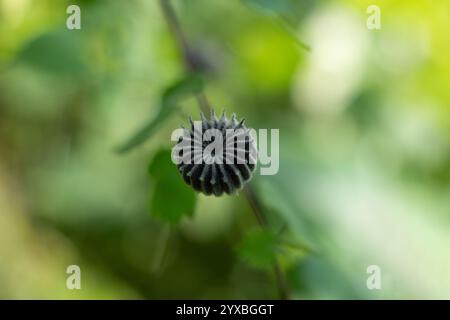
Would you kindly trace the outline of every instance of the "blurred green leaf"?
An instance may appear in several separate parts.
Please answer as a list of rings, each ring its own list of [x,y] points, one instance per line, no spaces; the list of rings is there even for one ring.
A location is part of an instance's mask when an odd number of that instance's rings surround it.
[[[354,285],[352,281],[351,276],[334,260],[322,255],[313,255],[305,258],[299,265],[298,271],[302,276],[301,281],[299,284],[298,292],[301,296],[305,296],[309,299],[368,299],[369,290],[365,287]],[[363,284],[366,279],[361,279]]]
[[[117,153],[124,153],[140,145],[152,136],[156,129],[168,119],[179,107],[178,102],[183,99],[201,91],[204,86],[203,78],[198,74],[190,74],[165,90],[162,96],[160,108],[156,116],[152,119],[126,142],[117,148]]]
[[[292,2],[289,0],[244,0],[244,2],[255,8],[270,11],[279,14],[284,14],[289,13],[292,8]]]
[[[178,81],[168,88],[167,88],[163,94],[162,103],[163,107],[167,107],[172,105],[176,103],[180,100],[185,98],[195,93],[199,93],[204,87],[204,80],[201,74],[195,73],[188,75],[182,79]]]
[[[254,230],[247,234],[245,238],[241,242],[238,246],[237,250],[238,254],[246,263],[252,267],[260,269],[266,269],[270,268],[275,260],[275,238],[268,230],[258,229],[259,230]]]
[[[316,247],[320,240],[321,229],[319,230],[316,222],[309,217],[304,208],[299,205],[296,201],[296,194],[290,182],[299,179],[290,163],[283,162],[283,169],[277,174],[281,177],[271,175],[271,179],[259,176],[254,182],[255,188],[265,207],[282,220],[288,226],[288,230],[295,234],[295,243],[301,244],[302,247],[307,248],[307,251],[316,251]],[[304,180],[305,178],[302,174]]]
[[[300,21],[311,14],[312,10],[318,5],[319,1],[315,0],[243,0],[244,3],[257,10],[267,15],[276,16],[286,19],[291,23],[295,23]]]
[[[285,241],[281,241],[277,247],[279,254],[278,253],[279,260],[282,266],[289,268],[297,264],[301,260],[309,255],[311,251],[310,249],[299,243]]]
[[[307,51],[311,50],[310,46],[298,38],[296,27],[299,20],[305,16],[305,12],[309,11],[311,6],[310,0],[302,2],[298,0],[244,0],[245,3],[266,15],[276,19],[281,28],[283,28],[292,40],[301,48]]]
[[[161,149],[161,150],[157,152],[155,156],[153,158],[148,168],[148,172],[153,178],[158,179],[164,176],[164,175],[168,174],[169,171],[173,170],[173,166],[168,166],[167,163],[171,160],[170,157],[170,151],[166,149]]]
[[[55,74],[61,76],[63,75],[78,76],[82,74],[86,71],[86,67],[82,52],[83,48],[80,36],[75,32],[63,31],[65,32],[51,32],[40,35],[25,44],[18,54],[15,61],[17,63],[22,63],[39,69],[43,71]]]
[[[171,160],[171,151],[166,149],[161,149],[155,156],[149,167],[149,172],[155,182],[154,190],[152,195],[150,209],[152,215],[160,219],[172,224],[178,223],[183,216],[192,216],[195,208],[197,198],[195,193],[190,187],[186,185],[177,171],[176,167]]]

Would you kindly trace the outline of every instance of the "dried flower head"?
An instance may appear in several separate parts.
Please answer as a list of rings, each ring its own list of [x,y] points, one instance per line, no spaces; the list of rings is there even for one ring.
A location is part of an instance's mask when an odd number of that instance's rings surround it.
[[[250,136],[250,130],[244,125],[244,119],[237,121],[235,113],[229,120],[224,111],[219,120],[213,110],[209,121],[201,112],[201,120],[195,124],[190,117],[190,129],[183,128],[183,135],[179,140],[176,147],[183,145],[183,148],[176,149],[182,161],[177,166],[185,182],[196,190],[205,194],[219,196],[224,193],[233,194],[244,186],[251,178],[256,165],[256,147],[254,139]],[[217,138],[217,134],[221,134],[221,143]],[[219,148],[212,148],[214,141]],[[207,134],[211,132],[216,134]]]

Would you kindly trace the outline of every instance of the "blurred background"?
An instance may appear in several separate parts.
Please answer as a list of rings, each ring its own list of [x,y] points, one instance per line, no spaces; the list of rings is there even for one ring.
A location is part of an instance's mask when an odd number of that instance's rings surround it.
[[[252,182],[274,232],[289,240],[290,247],[266,246],[270,239],[258,233],[258,224],[244,196],[197,197],[193,214],[172,225],[160,219],[152,211],[157,193],[169,204],[180,200],[169,182],[156,193],[157,180],[148,173],[148,167],[158,150],[171,147],[170,132],[191,115],[198,120],[198,109],[193,98],[184,100],[180,111],[170,117],[145,143],[123,155],[113,151],[158,113],[162,93],[185,73],[181,57],[156,0],[110,1],[0,0],[0,299],[175,299],[254,299],[279,298],[273,273],[266,263],[275,249],[295,299],[381,299],[450,299],[450,1],[410,0],[244,0],[240,1],[172,0],[182,26],[197,55],[206,78],[206,91],[217,112],[225,109],[247,119],[248,127],[280,129],[280,172],[273,176],[256,176]],[[67,8],[71,3],[81,7],[81,30],[66,29]],[[81,290],[66,289],[67,266],[78,265],[81,269]],[[374,4],[381,8],[381,30],[367,29],[367,6]],[[372,264],[381,269],[381,290],[367,290],[367,269]]]

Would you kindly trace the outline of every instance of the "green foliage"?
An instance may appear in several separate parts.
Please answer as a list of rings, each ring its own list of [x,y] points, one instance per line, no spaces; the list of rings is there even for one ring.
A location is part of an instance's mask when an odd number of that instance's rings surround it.
[[[180,80],[165,90],[162,96],[160,108],[156,116],[152,119],[143,127],[139,130],[128,140],[115,150],[119,153],[124,153],[140,145],[152,136],[157,128],[165,122],[179,107],[179,101],[201,91],[203,89],[204,83],[202,77],[198,74],[190,74]]]
[[[285,14],[289,13],[292,8],[292,1],[290,0],[245,0],[244,2],[258,9],[276,13],[279,14]]]
[[[285,240],[287,241],[280,241],[277,247],[279,252],[278,256],[281,265],[286,268],[290,268],[296,266],[298,262],[306,257],[308,257],[311,252],[311,249],[300,243],[295,242]]]
[[[195,56],[212,68],[210,89],[206,93],[217,108],[233,109],[250,120],[254,128],[280,128],[280,171],[274,176],[257,176],[251,181],[274,235],[249,235],[234,253],[230,247],[230,239],[241,239],[243,226],[256,223],[242,197],[197,197],[182,181],[167,152],[160,152],[151,164],[151,178],[141,171],[153,160],[143,154],[120,158],[105,146],[126,141],[135,131],[117,141],[125,114],[147,107],[148,113],[134,129],[147,125],[133,142],[142,143],[151,137],[153,145],[168,145],[168,136],[161,134],[196,90],[196,81],[183,80],[164,91],[178,77],[181,64],[178,49],[156,1],[82,1],[82,30],[67,31],[65,25],[67,1],[0,1],[0,257],[0,297],[32,299],[90,298],[185,299],[273,299],[275,288],[260,273],[241,269],[231,254],[236,253],[251,265],[270,269],[273,257],[288,274],[287,281],[294,298],[306,299],[427,298],[450,298],[450,288],[441,285],[450,282],[449,194],[450,180],[450,44],[448,40],[450,1],[384,1],[382,31],[365,29],[367,2],[306,0],[172,1]],[[65,270],[70,263],[80,265],[88,276],[77,293],[65,290]],[[366,290],[367,264],[382,263],[383,290]],[[300,50],[293,40],[306,34],[313,47],[310,53]],[[195,207],[195,218],[173,229],[173,241],[167,240],[166,227],[187,219]],[[411,263],[398,264],[398,256],[404,252]],[[20,269],[22,277],[10,277]],[[429,265],[439,267],[428,273]],[[149,105],[149,96],[158,98]]]
[[[242,0],[247,4],[253,8],[267,15],[282,17],[291,23],[297,22],[304,18],[311,10],[315,6],[319,3],[315,0],[251,0]]]
[[[275,253],[276,243],[274,235],[267,230],[258,229],[252,231],[248,233],[238,246],[237,249],[238,254],[246,263],[252,267],[259,269],[269,269],[272,265],[275,260]]]
[[[310,46],[297,37],[296,24],[305,16],[305,12],[309,11],[312,5],[311,1],[285,0],[246,0],[243,2],[254,8],[264,14],[277,19],[279,24],[285,31],[288,36],[301,48],[307,51],[311,50]]]
[[[195,208],[197,198],[195,192],[184,183],[171,160],[171,154],[170,150],[162,149],[155,156],[149,167],[149,172],[153,179],[154,183],[154,187],[150,209],[151,214],[155,217],[172,224],[176,224],[184,216],[191,216]]]
[[[29,43],[25,44],[18,54],[15,60],[16,63],[22,63],[45,72],[54,74],[60,76],[80,76],[86,69],[85,61],[82,59],[81,48],[82,47],[81,38],[74,33],[67,32],[53,32],[45,33],[34,38]]]
[[[284,267],[288,268],[293,266],[306,256],[311,253],[311,249],[300,242],[292,239],[293,238],[280,235],[275,235],[267,229],[258,229],[250,231],[239,244],[237,248],[238,255],[250,266],[257,269],[268,269],[272,267],[276,257],[281,262]]]

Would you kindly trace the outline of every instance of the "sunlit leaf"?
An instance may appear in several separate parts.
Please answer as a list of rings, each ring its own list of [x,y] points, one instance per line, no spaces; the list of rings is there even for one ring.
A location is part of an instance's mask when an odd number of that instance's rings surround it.
[[[175,84],[166,89],[162,96],[160,108],[157,114],[154,118],[150,119],[148,123],[139,130],[128,140],[115,150],[119,153],[124,153],[140,145],[152,136],[157,128],[167,120],[179,107],[179,101],[196,93],[200,92],[203,88],[204,82],[200,75],[196,74],[191,74],[175,83]]]
[[[150,213],[155,217],[172,224],[178,223],[183,216],[191,216],[194,211],[197,198],[195,192],[184,183],[175,166],[171,160],[171,151],[164,149],[158,152],[153,159],[149,167],[149,172],[154,182],[154,189],[151,198]]]
[[[275,237],[267,230],[260,229],[252,231],[248,234],[246,236],[238,246],[237,250],[238,254],[246,263],[252,267],[260,269],[266,269],[270,268],[275,260]]]
[[[298,0],[243,0],[245,4],[246,4],[262,13],[275,19],[279,25],[299,47],[307,51],[311,50],[310,46],[302,41],[297,35],[296,26],[301,19],[309,12],[314,4],[314,2],[310,0],[306,0],[302,1]]]

